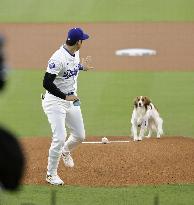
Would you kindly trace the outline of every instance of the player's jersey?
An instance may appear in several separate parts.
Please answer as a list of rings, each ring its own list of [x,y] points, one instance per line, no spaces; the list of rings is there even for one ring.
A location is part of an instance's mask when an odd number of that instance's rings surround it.
[[[67,94],[73,92],[74,92],[75,95],[77,91],[77,79],[79,72],[80,64],[79,51],[76,52],[75,55],[70,54],[62,45],[57,51],[53,54],[48,62],[47,72],[52,74],[56,74],[56,79],[55,77],[54,83],[63,93]]]

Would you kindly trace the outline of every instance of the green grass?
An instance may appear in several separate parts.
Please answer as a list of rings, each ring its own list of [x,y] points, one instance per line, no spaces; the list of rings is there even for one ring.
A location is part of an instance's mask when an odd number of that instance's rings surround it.
[[[44,117],[41,108],[41,102],[40,98],[41,88],[41,80],[43,76],[43,72],[31,70],[32,71],[22,70],[12,70],[9,74],[8,84],[7,87],[1,95],[0,104],[0,122],[10,128],[17,133],[22,136],[31,135],[31,136],[41,134],[39,135],[44,135],[47,131],[45,126],[43,126]]]
[[[0,15],[0,22],[45,22],[109,22],[132,21],[194,21],[194,14],[193,10],[194,6],[194,0],[138,0],[133,1],[125,0],[120,1],[120,0],[76,0],[72,1],[62,0],[16,0],[1,0]]]
[[[81,105],[85,123],[86,132],[88,136],[94,135],[101,136],[130,135],[130,120],[133,107],[133,99],[139,95],[146,95],[150,97],[158,108],[164,121],[164,130],[166,135],[181,135],[194,137],[194,116],[190,113],[194,113],[194,94],[193,90],[194,84],[194,77],[193,72],[82,72],[79,77],[79,96],[81,99]],[[41,106],[40,94],[43,90],[42,85],[42,78],[45,71],[35,70],[13,70],[10,74],[9,82],[6,91],[0,95],[0,123],[10,128],[21,136],[51,136],[50,128]]]
[[[144,204],[145,205],[180,205],[185,204],[189,205],[193,204],[194,198],[194,185],[163,185],[159,186],[131,186],[124,188],[98,188],[78,187],[66,186],[57,188],[48,186],[24,186],[20,192],[16,193],[0,192],[0,204],[5,205],[19,205],[23,204],[38,205],[44,205],[55,204],[51,202],[53,198],[55,199],[56,205],[77,205],[81,204],[86,205],[100,205],[104,204],[109,205],[126,205],[131,204],[140,205]],[[57,197],[53,197],[54,195]]]
[[[194,112],[194,96],[192,90],[194,83],[194,76],[192,72],[114,72],[101,72],[97,73],[88,73],[86,77],[82,75],[80,80],[83,78],[88,78],[84,82],[89,85],[88,87],[80,82],[82,94],[81,92],[83,103],[83,111],[85,115],[86,123],[86,127],[89,134],[102,135],[129,135],[130,119],[132,111],[134,98],[139,95],[146,95],[150,97],[158,108],[164,120],[164,130],[166,135],[179,135],[194,136],[194,116],[189,114]]]

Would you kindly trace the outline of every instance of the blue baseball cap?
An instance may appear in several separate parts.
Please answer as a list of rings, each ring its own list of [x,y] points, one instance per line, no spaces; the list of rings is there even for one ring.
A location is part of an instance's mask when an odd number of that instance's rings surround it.
[[[67,40],[74,41],[85,40],[89,38],[89,35],[85,34],[81,28],[73,28],[69,30],[68,33]]]

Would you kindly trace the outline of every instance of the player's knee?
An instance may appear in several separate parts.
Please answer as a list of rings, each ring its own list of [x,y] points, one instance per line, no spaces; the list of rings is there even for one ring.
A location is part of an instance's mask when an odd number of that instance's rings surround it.
[[[61,150],[63,147],[65,143],[65,139],[63,138],[59,138],[57,139],[53,139],[52,143],[52,147],[57,150]]]

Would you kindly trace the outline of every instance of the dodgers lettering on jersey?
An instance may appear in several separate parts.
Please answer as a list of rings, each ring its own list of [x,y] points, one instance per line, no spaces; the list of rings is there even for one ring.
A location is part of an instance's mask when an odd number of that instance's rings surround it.
[[[69,78],[77,75],[79,70],[80,69],[75,69],[74,67],[74,70],[68,70],[64,73],[63,77],[66,79],[70,79]]]
[[[47,72],[52,74],[56,74],[56,80],[55,78],[54,83],[63,93],[77,92],[77,78],[79,73],[80,67],[79,51],[78,50],[75,54],[75,56],[71,55],[67,50],[62,47],[59,48],[51,57],[49,61],[48,60]]]

